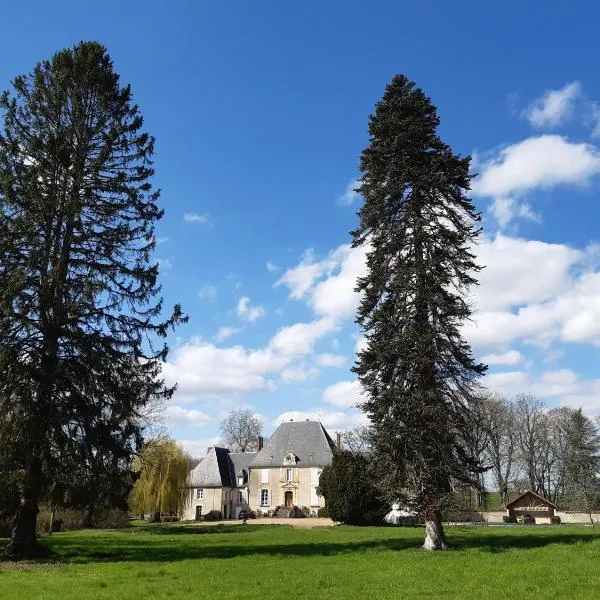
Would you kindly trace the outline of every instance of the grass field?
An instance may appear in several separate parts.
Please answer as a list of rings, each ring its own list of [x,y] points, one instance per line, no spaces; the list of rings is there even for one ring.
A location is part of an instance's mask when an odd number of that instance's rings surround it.
[[[24,600],[136,599],[155,600],[164,598],[220,600],[317,599],[357,599],[364,600],[408,598],[505,599],[600,599],[600,535],[585,526],[531,527],[448,527],[449,539],[458,549],[446,552],[428,553],[418,550],[424,531],[418,527],[340,527],[297,530],[287,526],[246,525],[188,526],[165,524],[131,527],[127,530],[61,533],[42,541],[56,553],[59,565],[0,569],[0,598]]]

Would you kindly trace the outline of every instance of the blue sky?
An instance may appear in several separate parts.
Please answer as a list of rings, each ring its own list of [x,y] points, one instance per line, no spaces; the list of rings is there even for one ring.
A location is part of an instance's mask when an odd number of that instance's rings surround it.
[[[427,91],[440,110],[442,137],[462,154],[473,153],[478,176],[472,194],[484,217],[484,237],[478,252],[486,269],[474,300],[480,309],[475,322],[464,330],[478,356],[490,362],[489,388],[503,393],[532,392],[551,405],[581,405],[591,414],[600,412],[600,381],[597,371],[600,336],[600,245],[598,197],[600,190],[600,81],[597,76],[597,43],[600,33],[600,7],[590,2],[503,3],[494,6],[479,2],[452,3],[356,2],[109,2],[11,3],[4,7],[0,36],[0,87],[58,49],[87,38],[105,43],[124,82],[130,82],[149,131],[157,137],[156,176],[166,214],[159,228],[158,252],[167,303],[181,302],[191,321],[170,340],[173,351],[164,373],[181,386],[165,416],[171,433],[198,456],[218,437],[218,421],[234,406],[249,406],[266,418],[266,434],[283,418],[319,417],[332,432],[362,422],[353,406],[359,393],[350,369],[359,339],[353,321],[353,280],[362,271],[363,255],[346,247],[360,201],[349,192],[367,136],[367,118],[394,73],[404,73]]]

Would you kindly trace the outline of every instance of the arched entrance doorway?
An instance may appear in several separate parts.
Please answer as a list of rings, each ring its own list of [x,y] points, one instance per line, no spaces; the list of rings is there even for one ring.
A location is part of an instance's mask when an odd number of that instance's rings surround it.
[[[286,491],[285,494],[284,498],[285,502],[285,507],[288,508],[292,508],[293,504],[293,492],[291,491]]]

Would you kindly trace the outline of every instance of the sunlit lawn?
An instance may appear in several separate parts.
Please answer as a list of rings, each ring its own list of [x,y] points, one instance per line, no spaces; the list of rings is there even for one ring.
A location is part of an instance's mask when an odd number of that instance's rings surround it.
[[[421,528],[370,527],[366,528],[340,527],[297,530],[287,526],[242,525],[206,526],[166,524],[109,531],[62,533],[42,541],[55,552],[59,566],[18,569],[0,568],[0,599],[136,599],[153,600],[161,598],[200,599],[337,599],[353,598],[364,600],[407,598],[505,599],[600,598],[600,544],[598,531],[582,526],[448,527],[449,539],[458,549],[440,553],[426,553],[418,549],[424,532]]]

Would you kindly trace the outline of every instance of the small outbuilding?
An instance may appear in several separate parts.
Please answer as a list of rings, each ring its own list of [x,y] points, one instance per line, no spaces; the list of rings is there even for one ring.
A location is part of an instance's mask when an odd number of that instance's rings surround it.
[[[506,504],[507,516],[515,519],[522,516],[524,523],[551,524],[551,517],[555,516],[556,507],[553,503],[545,499],[532,491],[528,490],[510,502]]]

